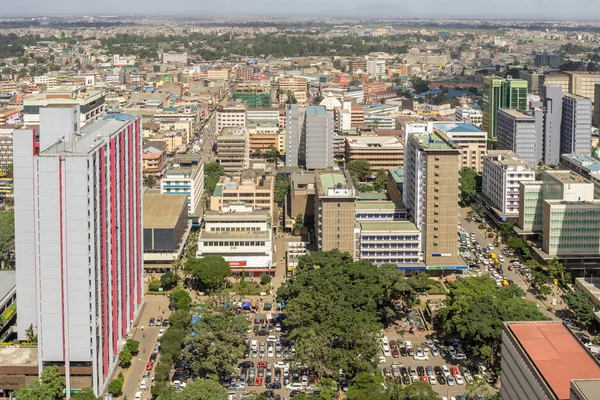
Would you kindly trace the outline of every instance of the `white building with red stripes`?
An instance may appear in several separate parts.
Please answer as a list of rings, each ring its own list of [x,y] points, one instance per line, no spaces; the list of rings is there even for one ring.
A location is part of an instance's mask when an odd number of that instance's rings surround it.
[[[31,325],[38,336],[38,362],[40,371],[47,365],[64,367],[68,392],[91,386],[97,396],[105,390],[121,349],[142,305],[143,287],[141,122],[139,118],[120,114],[112,115],[80,127],[79,108],[75,104],[40,108],[40,125],[38,130],[19,130],[14,133],[14,176],[18,338],[25,341],[27,330]]]

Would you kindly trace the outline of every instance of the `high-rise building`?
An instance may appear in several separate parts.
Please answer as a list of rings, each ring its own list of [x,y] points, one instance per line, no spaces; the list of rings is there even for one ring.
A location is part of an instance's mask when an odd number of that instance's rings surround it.
[[[507,79],[493,76],[484,78],[483,89],[483,122],[482,129],[487,132],[490,140],[495,140],[497,136],[497,114],[499,109],[527,110],[527,100],[528,90],[527,81],[519,79]]]
[[[451,123],[437,122],[432,124],[434,131],[438,130],[448,137],[452,142],[460,147],[461,151],[461,156],[459,159],[459,168],[467,167],[473,169],[479,173],[481,173],[483,166],[483,158],[486,153],[488,136],[486,132],[470,123]]]
[[[405,142],[403,199],[411,221],[415,223],[421,233],[421,250],[426,264],[435,266],[456,265],[458,261],[456,237],[456,217],[458,210],[458,200],[459,160],[461,149],[440,132],[429,134],[408,134]]]
[[[594,94],[594,102],[593,121],[593,125],[596,127],[600,127],[600,83],[596,83],[595,85]]]
[[[196,215],[196,218],[200,217],[196,212],[204,191],[204,161],[200,156],[192,154],[177,154],[174,158],[170,168],[166,172],[160,183],[160,189],[162,194],[186,194],[188,199],[187,206],[188,214],[192,216]]]
[[[356,202],[358,195],[351,178],[347,172],[335,171],[336,172],[315,171],[315,202],[314,206],[315,218],[315,232],[317,245],[319,250],[327,251],[337,249],[342,252],[347,252],[354,257],[355,251],[355,237],[354,230],[355,226]]]
[[[526,161],[531,166],[537,165],[541,159],[541,152],[542,148],[541,143],[542,129],[543,121],[541,112],[525,113],[517,110],[509,109],[500,109],[497,115],[497,125],[498,141],[497,148],[500,150],[509,150],[517,154],[521,160]]]
[[[562,61],[562,57],[560,54],[543,52],[544,53],[535,53],[535,66],[547,66],[551,68],[557,68],[561,65]]]
[[[542,159],[543,163],[549,165],[556,165],[560,161],[561,147],[561,132],[563,108],[563,93],[561,87],[543,86],[543,99],[544,109]]]
[[[519,210],[519,183],[526,181],[535,181],[535,172],[526,162],[519,159],[516,154],[511,151],[505,150],[490,150],[484,158],[482,179],[483,195],[486,200],[492,207],[508,217],[517,217]]]
[[[384,75],[385,75],[385,60],[381,59],[377,59],[373,60],[368,60],[366,64],[366,73],[374,77],[380,77]]]
[[[217,148],[218,162],[223,168],[226,174],[231,174],[238,173],[243,170],[249,168],[250,157],[249,146],[249,133],[247,127],[239,127],[235,128],[229,127],[225,127],[217,138]]]
[[[310,170],[321,169],[333,168],[333,154],[334,124],[333,113],[325,110],[325,106],[311,106],[306,108],[303,132],[305,139],[306,168]]]
[[[504,322],[502,332],[502,360],[501,364],[502,380],[499,397],[504,400],[590,400],[596,398],[599,390],[600,368],[599,364],[572,332],[559,321],[533,321],[529,322]]]
[[[585,154],[587,155],[591,153],[591,132],[592,104],[590,98],[569,94],[563,97],[561,136],[561,154],[574,153]]]
[[[594,98],[595,84],[600,83],[600,71],[569,71],[564,73],[569,77],[569,93],[580,96],[590,99]]]
[[[288,167],[297,167],[301,165],[305,165],[306,160],[305,153],[305,137],[303,128],[305,109],[295,104],[288,104],[286,107],[285,125],[286,129],[285,143],[286,165]]]
[[[246,104],[242,103],[230,103],[223,106],[219,106],[216,113],[215,124],[216,122],[216,134],[219,135],[224,127],[236,127],[245,126],[247,122],[247,108]]]
[[[15,233],[18,309],[18,338],[25,341],[27,329],[31,326],[38,337],[38,361],[40,372],[45,364],[64,367],[66,378],[66,393],[91,386],[98,397],[105,390],[121,350],[141,307],[143,297],[142,240],[142,169],[141,120],[132,116],[118,114],[93,122],[80,129],[80,104],[40,108],[39,143],[34,130],[22,131],[14,137]],[[89,376],[79,376],[85,369],[90,371]]]

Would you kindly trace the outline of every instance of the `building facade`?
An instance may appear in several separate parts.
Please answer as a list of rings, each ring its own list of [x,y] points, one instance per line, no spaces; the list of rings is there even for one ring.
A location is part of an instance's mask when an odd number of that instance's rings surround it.
[[[401,168],[403,165],[404,147],[402,143],[398,138],[394,137],[366,136],[351,136],[345,138],[345,154],[346,162],[358,160],[365,160],[369,162],[373,171],[387,170],[395,168]]]
[[[120,114],[81,127],[80,105],[40,108],[39,143],[33,130],[25,130],[14,136],[15,194],[15,234],[18,304],[18,339],[26,341],[26,331],[31,325],[38,336],[38,365],[58,365],[65,368],[67,395],[74,389],[80,389],[71,376],[71,369],[88,365],[92,370],[92,386],[96,396],[103,394],[117,362],[118,356],[137,316],[143,300],[142,239],[142,171],[141,120]]]
[[[221,106],[217,109],[215,121],[216,125],[216,131],[217,135],[221,134],[222,129],[226,127],[236,127],[245,126],[247,122],[247,106],[243,103],[231,103],[226,105]]]
[[[458,264],[456,230],[456,214],[458,210],[458,189],[460,148],[451,143],[449,139],[441,134],[435,133],[421,135],[409,134],[405,142],[403,199],[408,212],[409,218],[418,228],[421,233],[421,253],[426,265],[447,266]]]
[[[334,164],[333,144],[334,138],[334,124],[333,113],[325,110],[325,106],[311,106],[306,108],[303,132],[305,139],[306,168],[310,170],[332,168]]]
[[[517,154],[521,160],[526,161],[531,166],[536,166],[541,159],[541,134],[543,121],[541,113],[535,113],[532,115],[516,110],[508,109],[500,109],[497,115],[497,148],[501,150],[508,150]]]
[[[497,209],[500,213],[515,217],[517,217],[519,210],[519,183],[535,180],[535,171],[524,161],[519,159],[515,153],[505,150],[491,150],[484,158],[482,179],[483,193],[484,197],[493,208]]]
[[[576,153],[589,155],[591,152],[591,131],[592,109],[592,103],[590,99],[576,95],[568,94],[563,98],[561,140],[561,154]]]
[[[482,129],[488,133],[490,139],[495,140],[497,136],[497,116],[499,108],[500,109],[527,110],[527,100],[528,90],[527,81],[519,79],[507,79],[496,77],[484,77],[483,88],[483,104],[482,108],[483,116],[483,122]]]
[[[181,155],[175,157],[171,166],[166,172],[160,183],[160,188],[161,194],[184,194],[188,196],[187,209],[190,216],[195,215],[204,191],[204,161],[197,155]]]
[[[483,166],[483,159],[486,153],[488,133],[478,128],[474,124],[468,123],[445,123],[441,122],[433,124],[434,130],[439,130],[461,149],[461,156],[459,159],[459,167],[462,168],[466,167],[471,168],[481,174]]]
[[[250,155],[249,132],[247,127],[239,127],[235,128],[229,127],[225,127],[221,132],[217,139],[217,150],[218,162],[223,168],[226,174],[232,174],[237,173],[248,168],[249,166]]]
[[[261,174],[254,170],[246,170],[231,177],[227,176],[222,176],[217,184],[211,197],[210,206],[210,210],[215,211],[219,211],[230,206],[232,204],[244,204],[254,210],[268,211],[269,215],[273,215],[273,200],[274,180],[272,175]]]

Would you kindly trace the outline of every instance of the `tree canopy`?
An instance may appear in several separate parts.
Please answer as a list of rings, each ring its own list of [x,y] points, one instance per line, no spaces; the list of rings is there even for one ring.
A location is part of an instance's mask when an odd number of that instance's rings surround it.
[[[359,182],[359,181],[363,181],[367,178],[371,176],[372,172],[371,171],[371,165],[369,161],[365,160],[355,160],[349,162],[346,166],[346,168],[349,172],[355,184]]]
[[[191,298],[188,292],[181,288],[178,290],[176,290],[170,293],[169,297],[170,303],[174,305],[177,310],[189,310],[191,303]]]
[[[595,318],[594,313],[594,307],[590,303],[588,297],[584,292],[578,291],[572,291],[565,296],[565,301],[569,308],[574,312],[576,316],[578,321],[582,324],[588,326],[593,322]]]
[[[492,356],[498,353],[501,343],[502,321],[539,321],[548,319],[538,310],[536,303],[529,303],[524,300],[525,292],[518,286],[499,287],[494,280],[487,276],[482,277],[462,278],[450,284],[450,292],[447,297],[446,306],[438,311],[440,328],[445,332],[458,335],[466,345],[473,347],[476,353],[486,346],[490,347],[492,351]]]
[[[162,288],[165,290],[169,290],[176,286],[178,280],[176,275],[171,271],[168,271],[162,275],[160,279],[160,283]]]
[[[222,166],[217,162],[208,162],[204,167],[204,187],[206,192],[212,195],[220,177],[224,175],[224,170]]]
[[[229,264],[222,256],[216,255],[210,255],[200,258],[189,258],[185,264],[185,271],[191,274],[198,281],[198,285],[202,288],[210,291],[214,291],[224,286],[225,282],[225,278],[231,275],[231,269]]]
[[[469,205],[475,200],[477,192],[477,180],[479,176],[473,168],[463,167],[459,172],[460,177],[459,180],[460,194],[460,198],[461,202],[465,205]]]
[[[284,203],[286,196],[290,189],[290,178],[283,174],[277,174],[275,178],[274,189],[274,201],[278,203]]]
[[[65,380],[56,367],[46,367],[42,372],[40,380],[32,382],[23,388],[18,390],[14,393],[14,397],[20,400],[58,400],[64,397]]]
[[[371,370],[379,350],[377,338],[382,327],[395,316],[396,311],[394,302],[402,298],[403,292],[412,290],[406,283],[402,272],[394,266],[376,266],[364,261],[354,262],[349,254],[335,250],[328,252],[314,252],[300,258],[295,276],[284,283],[277,292],[278,299],[287,302],[287,316],[284,322],[290,331],[290,338],[296,340],[297,360],[318,371],[321,375],[330,376],[336,374],[340,368],[351,377],[358,373]]]

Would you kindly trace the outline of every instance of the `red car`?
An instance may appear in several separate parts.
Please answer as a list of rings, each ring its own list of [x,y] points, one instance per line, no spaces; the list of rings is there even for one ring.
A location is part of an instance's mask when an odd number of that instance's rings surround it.
[[[392,351],[392,356],[395,358],[399,358],[400,354],[399,350],[396,348],[395,347]]]
[[[424,375],[425,376],[420,376],[420,380],[426,383],[429,383],[428,377]]]
[[[423,332],[426,330],[422,327],[418,326],[412,326],[409,331],[410,334],[414,333]]]
[[[263,361],[260,361],[257,366],[259,367],[257,368],[267,368],[267,362]]]
[[[153,366],[153,362],[151,361],[149,361],[146,366],[146,370],[152,370]]]
[[[263,381],[263,377],[258,376],[257,378],[256,376],[256,386],[262,386]]]

